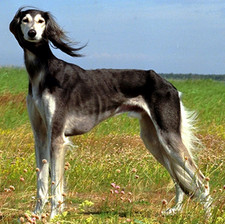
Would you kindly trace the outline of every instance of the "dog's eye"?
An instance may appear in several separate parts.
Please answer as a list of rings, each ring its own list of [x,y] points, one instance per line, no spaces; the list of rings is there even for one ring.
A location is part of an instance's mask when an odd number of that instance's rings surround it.
[[[25,18],[21,21],[24,23],[28,23],[29,22],[28,18]]]
[[[43,19],[39,19],[38,22],[38,23],[42,24],[40,23],[44,23],[44,20]]]

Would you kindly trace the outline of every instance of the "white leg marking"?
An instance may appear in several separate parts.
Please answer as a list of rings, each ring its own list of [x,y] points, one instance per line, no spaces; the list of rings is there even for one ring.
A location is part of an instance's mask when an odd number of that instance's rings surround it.
[[[63,201],[64,183],[64,162],[65,152],[64,141],[64,137],[59,137],[52,142],[51,161],[52,161],[51,166],[52,189],[52,194],[51,215],[51,219],[55,217],[55,215],[56,215],[63,211],[64,207]]]
[[[27,98],[27,103],[29,115],[34,135],[35,143],[36,164],[38,169],[37,174],[37,202],[35,210],[35,214],[40,214],[42,211],[45,204],[48,200],[48,189],[49,167],[51,162],[50,157],[51,141],[52,123],[52,119],[54,115],[56,104],[53,96],[47,92],[43,93],[42,98],[38,97],[36,86],[34,85],[32,89],[33,91],[33,97],[29,96]],[[41,80],[41,73],[39,78]]]
[[[178,184],[175,184],[176,192],[176,201],[174,206],[162,212],[163,215],[172,215],[176,214],[180,212],[183,206],[184,193],[181,188],[180,188]]]
[[[34,136],[35,144],[36,166],[37,164],[37,201],[35,211],[36,215],[41,213],[44,206],[48,199],[48,184],[49,170],[50,154],[48,149],[46,128],[45,124],[40,114],[35,105],[32,97],[28,95],[27,99],[27,103],[28,111],[32,128]]]

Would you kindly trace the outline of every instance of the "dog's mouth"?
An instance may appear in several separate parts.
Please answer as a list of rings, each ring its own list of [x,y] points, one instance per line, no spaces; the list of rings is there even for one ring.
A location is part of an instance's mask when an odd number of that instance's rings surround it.
[[[27,41],[32,42],[38,42],[40,41],[35,38],[32,38],[30,37],[26,39]]]
[[[40,42],[40,39],[36,37],[31,37],[24,35],[24,39],[29,42],[34,43]]]

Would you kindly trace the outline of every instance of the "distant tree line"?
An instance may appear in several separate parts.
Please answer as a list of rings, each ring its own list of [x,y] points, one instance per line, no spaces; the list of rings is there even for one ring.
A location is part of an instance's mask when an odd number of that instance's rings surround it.
[[[220,81],[225,81],[225,75],[208,75],[192,74],[193,73],[187,74],[182,74],[166,73],[168,74],[161,73],[160,75],[165,78],[168,79],[178,79],[182,80],[191,79],[210,79]]]
[[[163,73],[159,73],[160,75],[166,79],[184,80],[193,79],[193,80],[202,79],[209,79],[218,81],[222,81],[225,82],[225,74],[223,75],[216,75],[210,74],[206,75],[198,74],[188,73],[190,74],[185,74]],[[25,70],[25,67],[10,66],[6,67],[3,66],[2,68],[0,65],[0,69],[7,69],[5,68],[12,69],[20,69]]]

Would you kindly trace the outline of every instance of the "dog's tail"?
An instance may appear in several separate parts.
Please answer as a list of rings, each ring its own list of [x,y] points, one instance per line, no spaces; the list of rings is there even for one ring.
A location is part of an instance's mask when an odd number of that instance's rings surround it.
[[[196,133],[197,114],[196,112],[187,110],[184,106],[181,100],[180,101],[180,106],[181,116],[180,129],[182,141],[192,158],[193,159],[194,159],[193,152],[200,148],[201,144],[200,140],[197,137],[194,133],[195,131]],[[179,93],[180,99],[181,97],[181,93]]]

